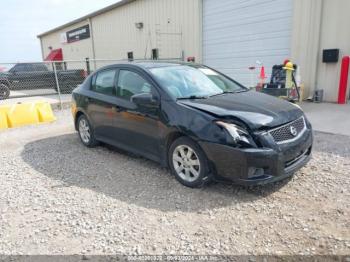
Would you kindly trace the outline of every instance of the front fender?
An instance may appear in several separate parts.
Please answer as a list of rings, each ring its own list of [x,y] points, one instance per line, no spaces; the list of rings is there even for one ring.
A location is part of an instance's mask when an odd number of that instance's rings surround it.
[[[178,132],[196,141],[204,141],[216,143],[226,143],[226,133],[218,126],[215,123],[216,118],[211,115],[196,109],[179,104],[175,102],[171,103],[166,103],[162,111],[167,113],[162,122],[166,124],[167,128],[167,133],[163,133],[163,137],[167,137],[169,133]]]

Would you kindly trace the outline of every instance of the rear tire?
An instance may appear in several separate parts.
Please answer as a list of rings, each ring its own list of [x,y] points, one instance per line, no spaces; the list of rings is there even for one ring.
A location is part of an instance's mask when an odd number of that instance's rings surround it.
[[[192,140],[186,137],[181,137],[176,140],[173,143],[170,147],[168,153],[168,159],[169,165],[171,172],[179,182],[185,186],[192,188],[199,188],[212,181],[211,174],[209,166],[209,162],[205,154],[198,144]]]
[[[10,94],[10,90],[8,85],[4,83],[0,83],[0,100],[3,100],[9,98]]]
[[[81,115],[78,119],[77,123],[78,131],[80,139],[84,145],[91,148],[91,147],[95,147],[99,144],[94,135],[94,131],[90,123],[85,115]]]

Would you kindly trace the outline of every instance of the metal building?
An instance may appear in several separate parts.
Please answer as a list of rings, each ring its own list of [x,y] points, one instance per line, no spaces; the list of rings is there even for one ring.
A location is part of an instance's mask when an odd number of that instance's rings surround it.
[[[128,58],[141,59],[148,59],[152,57],[164,58],[201,57],[200,45],[201,37],[200,33],[201,21],[201,0],[123,0],[113,5],[88,15],[39,35],[41,43],[43,59],[61,53],[64,60],[79,60],[87,58],[94,59],[124,59]]]
[[[316,89],[324,90],[324,101],[336,102],[338,97],[338,89],[342,56],[350,56],[350,22],[348,14],[350,9],[350,0],[250,0],[246,1],[240,0],[203,0],[203,62],[216,68],[237,79],[248,86],[252,81],[256,83],[258,72],[252,72],[247,69],[253,66],[259,67],[256,63],[264,65],[269,76],[273,64],[282,64],[285,59],[290,59],[300,67],[301,80],[305,87],[304,99],[312,95]],[[324,59],[324,50],[334,58],[329,60]]]
[[[273,64],[281,63],[291,55],[291,40],[292,28],[293,0],[281,0],[277,1],[265,0],[252,0],[248,1],[236,0],[223,0],[219,1],[209,0],[204,0],[203,5],[203,62],[216,68],[229,75],[233,76],[239,81],[247,85],[251,85],[257,81],[257,71],[250,72],[249,67],[259,67],[261,63],[266,66],[268,74]]]
[[[83,59],[87,57],[94,59],[124,59],[128,58],[141,59],[154,57],[182,59],[194,56],[196,60],[218,69],[248,86],[258,82],[259,68],[264,65],[269,77],[273,65],[282,64],[285,59],[290,59],[299,66],[301,79],[305,87],[304,98],[310,97],[318,88],[324,90],[324,100],[333,102],[337,100],[342,55],[350,55],[350,35],[348,13],[350,6],[350,0],[196,0],[123,0],[111,6],[39,35],[42,46],[43,59],[62,56],[66,60]],[[248,69],[256,66],[256,70]]]
[[[306,95],[311,95],[315,89],[320,89],[324,90],[324,101],[336,102],[338,97],[338,91],[341,67],[341,61],[343,56],[350,56],[350,21],[349,16],[350,4],[350,0],[293,0],[293,25],[291,49],[291,57],[295,62],[301,66],[301,72],[302,80],[306,88]],[[348,92],[347,96],[349,100],[350,81],[348,81]],[[331,55],[333,59],[327,59],[327,55]]]

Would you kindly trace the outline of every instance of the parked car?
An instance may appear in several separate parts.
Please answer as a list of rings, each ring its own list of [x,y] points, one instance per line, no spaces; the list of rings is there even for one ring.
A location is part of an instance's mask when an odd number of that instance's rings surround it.
[[[5,90],[6,86],[8,90],[39,89],[55,89],[57,92],[57,87],[55,75],[54,71],[49,69],[47,65],[43,63],[22,63],[14,65],[8,72],[0,72],[0,90]],[[85,78],[85,72],[82,68],[77,70],[57,70],[57,79],[59,83],[61,93],[71,93],[73,89],[83,82]],[[0,92],[3,96],[8,94]]]
[[[308,162],[311,156],[313,141],[312,127],[300,107],[268,95],[249,90],[232,79],[215,70],[202,65],[181,63],[138,62],[112,65],[103,68],[90,75],[81,86],[73,91],[73,103],[72,110],[76,128],[83,144],[89,147],[95,146],[101,141],[158,162],[163,166],[169,168],[179,182],[188,187],[199,187],[211,181],[229,181],[245,185],[262,184],[277,181],[291,176]]]

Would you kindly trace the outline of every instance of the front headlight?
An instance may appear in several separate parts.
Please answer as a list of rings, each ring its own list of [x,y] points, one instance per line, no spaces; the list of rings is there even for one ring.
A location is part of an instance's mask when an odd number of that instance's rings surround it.
[[[215,123],[226,130],[233,140],[234,143],[237,144],[249,145],[250,146],[256,147],[256,145],[255,143],[247,131],[243,128],[237,125],[231,123],[221,122],[223,121],[218,121]]]

